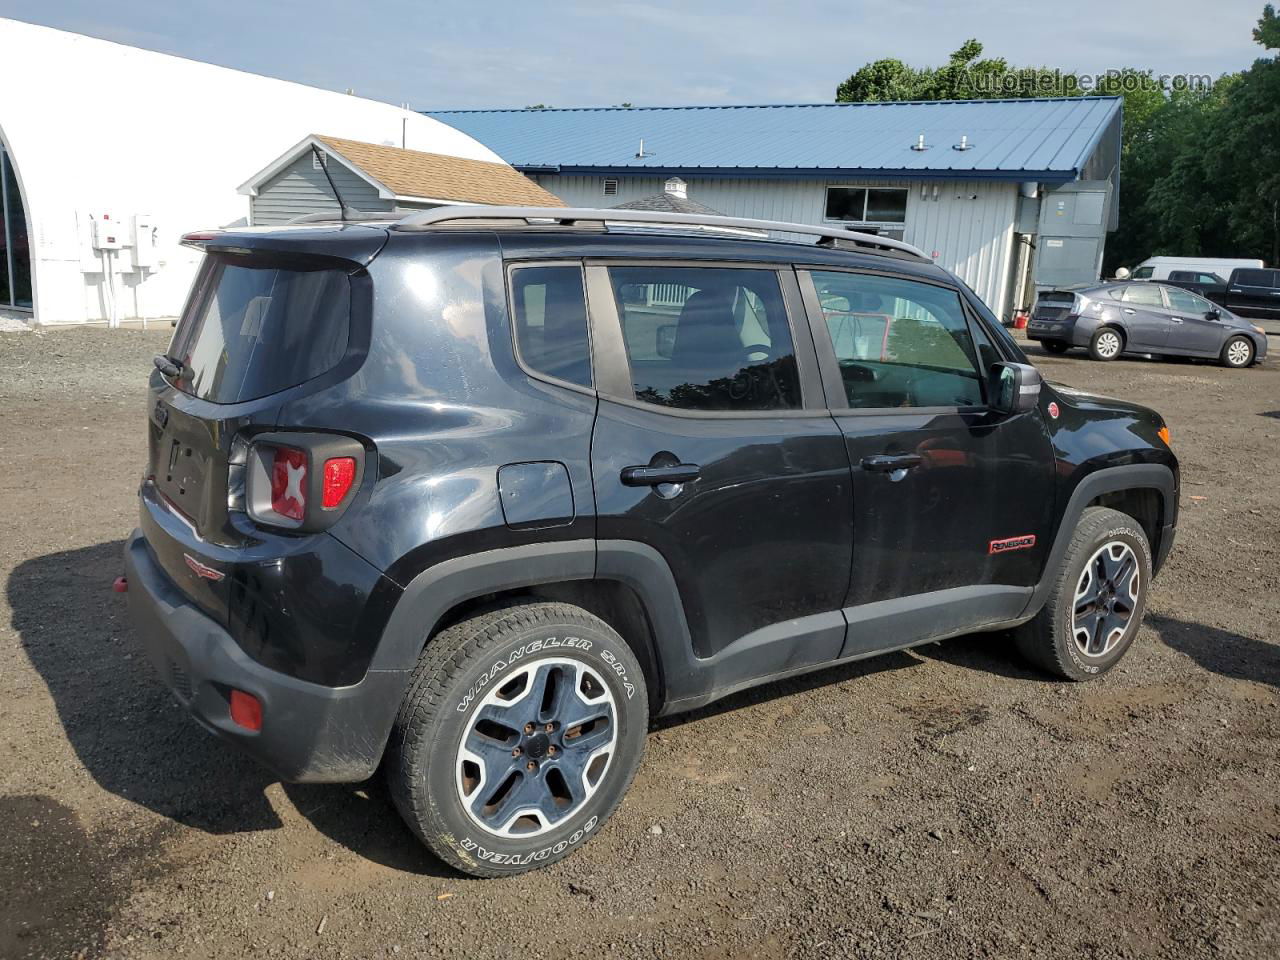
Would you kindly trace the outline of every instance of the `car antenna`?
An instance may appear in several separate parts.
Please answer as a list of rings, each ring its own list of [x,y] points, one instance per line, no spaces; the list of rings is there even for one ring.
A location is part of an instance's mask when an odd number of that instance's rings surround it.
[[[350,215],[359,213],[346,203],[327,170],[327,156],[313,143],[311,147],[315,161],[322,171],[340,208],[340,218],[344,223],[354,218]]]

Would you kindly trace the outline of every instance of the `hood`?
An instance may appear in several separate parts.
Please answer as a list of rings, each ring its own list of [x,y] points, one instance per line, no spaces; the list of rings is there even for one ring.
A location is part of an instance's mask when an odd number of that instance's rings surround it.
[[[1071,407],[1079,410],[1105,413],[1134,415],[1140,418],[1150,418],[1159,423],[1163,423],[1163,418],[1152,409],[1130,401],[1085,391],[1054,381],[1045,381],[1062,402]]]

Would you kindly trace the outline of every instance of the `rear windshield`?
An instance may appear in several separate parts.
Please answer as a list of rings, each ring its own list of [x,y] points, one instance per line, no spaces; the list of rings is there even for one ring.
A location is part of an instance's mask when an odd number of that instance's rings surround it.
[[[174,385],[185,393],[218,403],[232,403],[259,398],[305,382],[332,369],[346,353],[350,331],[351,287],[347,270],[295,260],[284,262],[210,253],[205,262],[168,354],[183,365]]]

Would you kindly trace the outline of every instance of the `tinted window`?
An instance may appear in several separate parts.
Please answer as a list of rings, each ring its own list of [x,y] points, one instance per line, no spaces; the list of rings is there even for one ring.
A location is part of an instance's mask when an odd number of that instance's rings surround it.
[[[1125,287],[1121,297],[1122,301],[1148,306],[1163,307],[1164,303],[1159,286],[1149,284],[1135,284]]]
[[[1233,276],[1233,282],[1241,285],[1256,286],[1272,286],[1272,271],[1255,269],[1238,269]]]
[[[850,408],[977,406],[983,403],[982,385],[975,359],[975,349],[958,293],[943,287],[896,278],[820,271],[811,274],[832,341]]]
[[[825,219],[858,222],[885,223],[905,223],[908,190],[901,188],[827,187]]]
[[[653,266],[610,268],[609,273],[620,318],[636,398],[644,402],[692,410],[749,411],[800,408],[801,394],[793,344],[776,273],[769,270]]]
[[[346,352],[350,327],[351,283],[347,271],[295,262],[283,267],[276,262],[210,255],[170,349],[184,367],[174,385],[185,392],[214,402],[229,403],[258,398],[310,380],[334,367]]]
[[[1131,276],[1135,279],[1148,279],[1153,275],[1154,267],[1149,266],[1145,266],[1135,269]]]
[[[589,388],[592,383],[586,309],[581,270],[578,266],[521,267],[512,272],[512,291],[516,340],[520,358],[530,369]]]
[[[1184,313],[1193,313],[1202,314],[1214,308],[1212,304],[1200,297],[1187,291],[1170,288],[1166,290],[1171,309]]]

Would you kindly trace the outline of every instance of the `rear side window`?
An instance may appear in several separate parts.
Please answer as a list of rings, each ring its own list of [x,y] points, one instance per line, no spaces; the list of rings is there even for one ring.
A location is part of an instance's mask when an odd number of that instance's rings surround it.
[[[1267,287],[1272,285],[1272,271],[1256,269],[1241,269],[1236,271],[1233,279],[1235,283],[1242,285]]]
[[[831,338],[845,390],[848,407],[856,409],[899,407],[980,406],[984,398],[975,348],[958,292],[946,288],[900,278],[813,270],[811,276]],[[992,362],[996,351],[984,343]]]
[[[735,411],[794,409],[801,407],[801,393],[795,351],[777,275],[773,270],[700,267],[611,267],[609,272],[630,366],[636,400],[686,410]]]
[[[1164,303],[1159,286],[1150,284],[1133,284],[1124,288],[1121,299],[1126,302],[1149,306],[1163,307]]]
[[[351,283],[347,270],[295,261],[283,262],[212,254],[207,258],[169,354],[182,363],[182,371],[173,384],[184,392],[216,403],[232,403],[259,398],[308,381],[334,368],[346,353],[350,333]]]
[[[588,388],[592,387],[592,380],[585,300],[581,268],[576,265],[518,267],[511,272],[511,283],[516,343],[519,357],[530,370]]]

